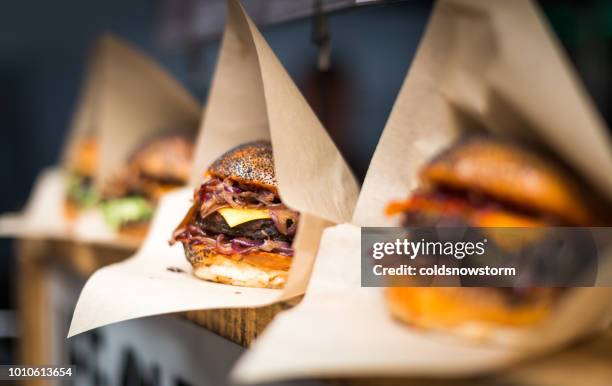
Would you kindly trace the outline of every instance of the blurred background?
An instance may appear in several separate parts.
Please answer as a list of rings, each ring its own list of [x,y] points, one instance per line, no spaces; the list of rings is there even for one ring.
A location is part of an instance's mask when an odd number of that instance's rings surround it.
[[[19,210],[25,203],[37,174],[44,168],[57,162],[77,95],[90,43],[102,32],[111,32],[127,40],[160,62],[204,103],[215,63],[225,15],[225,2],[218,0],[173,0],[89,1],[63,0],[51,2],[23,0],[2,3],[0,13],[0,179],[4,183],[0,193],[0,213]],[[411,61],[431,10],[432,2],[423,0],[400,1],[312,0],[245,0],[245,5],[275,52],[306,97],[361,181],[378,139]],[[542,8],[604,117],[609,122],[612,112],[612,1],[594,0],[577,2],[568,1],[540,1]],[[0,240],[0,364],[17,363],[16,348],[19,337],[19,323],[15,315],[15,259],[10,240]]]

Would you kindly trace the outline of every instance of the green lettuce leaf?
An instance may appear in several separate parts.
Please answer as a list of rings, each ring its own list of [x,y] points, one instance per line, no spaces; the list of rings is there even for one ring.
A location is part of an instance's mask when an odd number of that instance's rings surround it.
[[[133,197],[128,197],[110,200],[102,203],[101,207],[105,220],[109,226],[116,230],[126,223],[134,222],[147,221],[152,218],[154,211],[154,207],[149,201],[142,197],[132,196]]]

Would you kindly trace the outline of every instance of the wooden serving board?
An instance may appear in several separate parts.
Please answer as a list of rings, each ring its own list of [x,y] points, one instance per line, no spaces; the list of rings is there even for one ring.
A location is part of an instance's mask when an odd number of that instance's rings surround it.
[[[229,340],[242,346],[247,347],[253,342],[278,313],[290,308],[299,302],[301,297],[294,300],[279,303],[268,306],[257,308],[231,309],[225,309],[201,311],[193,311],[185,313],[186,318],[203,327]]]

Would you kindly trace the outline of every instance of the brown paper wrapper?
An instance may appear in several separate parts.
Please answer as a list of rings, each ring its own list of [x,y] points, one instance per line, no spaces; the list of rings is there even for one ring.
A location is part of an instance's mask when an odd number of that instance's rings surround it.
[[[608,138],[602,122],[535,6],[529,1],[491,1],[445,0],[437,3],[417,54],[394,106],[370,166],[352,221],[361,226],[398,226],[398,218],[385,217],[384,208],[390,200],[406,198],[418,183],[417,174],[422,165],[471,127],[470,123],[475,121],[492,131],[546,147],[568,163],[595,188],[610,199],[610,180],[603,175],[612,165]],[[567,293],[550,319],[534,328],[519,331],[490,328],[463,329],[455,336],[415,329],[393,320],[385,303],[382,288],[360,288],[360,245],[359,228],[350,224],[326,229],[306,297],[297,307],[280,315],[239,362],[233,372],[233,379],[239,383],[252,383],[298,377],[389,376],[463,377],[494,370],[560,347],[577,338],[607,326],[610,320],[612,290],[608,288],[580,288]],[[602,275],[611,274],[612,264],[601,267]],[[461,339],[462,334],[482,339]]]
[[[318,120],[260,33],[237,1],[230,0],[228,16],[220,53],[197,145],[192,185],[198,186],[206,169],[220,155],[235,146],[253,140],[268,139],[272,141],[280,197],[289,206],[302,212],[293,245],[295,252],[286,287],[281,290],[239,287],[203,281],[194,277],[180,245],[169,247],[167,241],[189,208],[192,189],[172,194],[163,199],[146,242],[136,255],[127,261],[98,271],[85,286],[77,305],[70,330],[70,336],[102,325],[138,317],[181,311],[202,309],[262,306],[294,297],[303,293],[309,279],[322,231],[334,221],[349,221],[357,196],[357,184],[344,160]],[[181,273],[171,272],[168,267],[180,268]]]
[[[101,185],[123,165],[132,152],[146,140],[169,131],[190,131],[195,136],[200,116],[200,107],[196,100],[169,74],[148,57],[114,35],[103,35],[93,44],[83,82],[81,93],[76,105],[69,131],[62,153],[61,164],[64,170],[46,171],[37,179],[33,193],[23,213],[0,218],[0,232],[7,235],[22,237],[51,237],[135,248],[139,242],[119,238],[115,232],[106,227],[99,210],[84,211],[74,222],[66,220],[64,213],[64,203],[67,177],[64,171],[70,168],[69,159],[83,137],[94,137],[100,146],[98,168],[95,172],[97,184]]]
[[[384,208],[391,200],[405,198],[418,184],[417,172],[422,165],[450,144],[461,134],[474,129],[474,121],[478,121],[478,127],[548,148],[572,167],[608,198],[612,197],[611,179],[605,176],[612,166],[612,153],[606,127],[536,6],[528,0],[510,1],[496,0],[484,3],[448,0],[437,3],[423,40],[391,113],[372,160],[354,213],[353,222],[363,226],[397,226],[397,218],[384,217]]]
[[[201,112],[201,107],[192,95],[176,80],[149,58],[124,42],[107,35],[100,41],[103,65],[103,80],[98,85],[103,89],[94,91],[98,99],[94,113],[95,124],[99,125],[98,136],[100,151],[100,160],[97,181],[102,184],[115,174],[125,163],[130,155],[147,140],[166,133],[180,132],[193,135],[198,128]]]

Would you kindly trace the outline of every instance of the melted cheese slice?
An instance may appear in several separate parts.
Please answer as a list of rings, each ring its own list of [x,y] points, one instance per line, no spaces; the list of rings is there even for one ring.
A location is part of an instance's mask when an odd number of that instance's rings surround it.
[[[270,218],[269,210],[265,209],[249,209],[223,208],[218,210],[218,213],[223,217],[230,228],[234,227],[241,224],[252,221],[262,219],[266,219]]]

